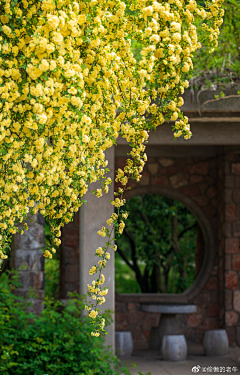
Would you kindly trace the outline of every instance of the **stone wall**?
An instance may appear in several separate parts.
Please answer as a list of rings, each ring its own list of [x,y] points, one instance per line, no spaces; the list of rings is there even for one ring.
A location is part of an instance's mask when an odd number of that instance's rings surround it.
[[[116,331],[131,331],[133,336],[134,344],[134,349],[149,349],[148,341],[149,339],[152,327],[157,327],[159,324],[161,314],[157,313],[148,313],[141,310],[141,303],[123,302],[115,302],[115,325]]]
[[[216,257],[212,268],[208,276],[208,280],[202,290],[189,302],[197,305],[197,313],[186,315],[178,315],[178,319],[188,341],[201,342],[205,331],[226,326],[230,342],[233,346],[239,336],[239,322],[240,302],[239,279],[240,259],[239,246],[240,223],[238,219],[238,212],[240,207],[238,201],[240,194],[237,189],[240,180],[240,163],[236,162],[237,157],[230,154],[225,156],[186,158],[149,158],[143,172],[143,176],[139,183],[131,182],[131,196],[134,196],[134,191],[144,193],[156,192],[159,186],[159,194],[163,188],[171,194],[173,190],[189,198],[198,205],[210,221],[215,237]],[[142,313],[140,303],[133,303],[125,302],[122,297],[116,307],[116,326],[118,330],[131,330],[136,347],[147,347],[151,327],[157,326],[160,315]],[[119,157],[116,162],[116,168],[123,168],[126,162],[125,158]]]

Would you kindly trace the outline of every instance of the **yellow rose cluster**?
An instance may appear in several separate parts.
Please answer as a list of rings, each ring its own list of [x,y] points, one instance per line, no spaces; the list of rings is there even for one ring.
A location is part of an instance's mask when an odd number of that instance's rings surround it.
[[[49,220],[51,228],[51,242],[45,251],[45,256],[51,258],[60,242],[61,227],[70,221],[83,202],[83,197],[91,183],[99,180],[102,188],[97,191],[98,197],[107,192],[111,181],[106,175],[105,150],[112,146],[120,134],[132,147],[131,155],[124,170],[118,170],[117,179],[123,186],[112,203],[119,211],[118,218],[114,217],[107,224],[123,232],[124,224],[120,212],[124,202],[122,194],[130,178],[140,179],[146,157],[144,153],[149,131],[165,121],[175,121],[175,136],[192,137],[187,118],[182,117],[180,108],[184,102],[180,96],[188,85],[187,76],[193,70],[192,55],[202,42],[212,51],[216,45],[223,14],[221,7],[222,0],[207,0],[205,7],[199,6],[195,0],[168,0],[164,1],[136,0],[123,1],[119,0],[30,0],[2,0],[0,4],[0,206],[0,257],[5,259],[11,234],[27,230],[26,221],[29,215],[39,212]],[[131,47],[133,40],[142,45],[140,59],[133,54]],[[105,249],[97,269],[101,271],[109,257]],[[112,232],[104,227],[98,233],[104,237]],[[97,299],[97,303],[102,303],[103,299]],[[98,282],[103,280],[101,275]]]

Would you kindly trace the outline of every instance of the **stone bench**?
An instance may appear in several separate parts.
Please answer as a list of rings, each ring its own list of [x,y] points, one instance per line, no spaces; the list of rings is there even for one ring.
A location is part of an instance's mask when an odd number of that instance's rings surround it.
[[[187,355],[187,345],[186,340],[184,335],[164,335],[162,341],[161,349],[161,353],[163,358],[163,360],[176,361],[183,361],[186,359]]]
[[[163,336],[166,335],[177,335],[182,334],[181,330],[178,324],[176,317],[177,314],[191,314],[197,312],[197,305],[164,305],[154,304],[148,305],[142,304],[141,309],[146,312],[155,313],[161,313],[161,316],[159,326],[152,329],[150,336],[149,343],[150,348],[158,351],[161,345]]]
[[[215,329],[213,330],[209,330],[205,332],[203,340],[203,346],[205,354],[205,355],[213,357],[218,356],[222,356],[226,355],[228,351],[229,343],[227,333],[225,329]]]
[[[131,357],[133,350],[133,342],[132,335],[130,331],[115,331],[115,338],[116,356],[117,354],[119,358],[124,359]]]

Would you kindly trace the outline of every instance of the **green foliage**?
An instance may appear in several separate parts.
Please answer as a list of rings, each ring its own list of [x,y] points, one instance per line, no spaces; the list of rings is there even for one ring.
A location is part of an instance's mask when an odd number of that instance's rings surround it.
[[[57,251],[54,255],[52,259],[46,258],[45,257],[44,264],[44,289],[45,297],[57,299],[59,298],[59,294],[60,270],[60,258],[59,251]],[[47,221],[45,221],[45,241],[49,243],[50,243],[50,227]]]
[[[44,288],[45,296],[49,298],[52,298],[57,299],[59,294],[59,282],[60,276],[59,259],[54,255],[54,259],[50,259],[46,258],[45,260],[44,269],[44,280],[45,280],[44,284]]]
[[[129,370],[125,367],[119,369],[119,361],[107,350],[103,348],[103,338],[90,337],[91,328],[89,320],[82,316],[82,311],[84,307],[84,300],[75,294],[67,305],[47,299],[45,302],[45,308],[43,312],[37,316],[29,311],[31,306],[22,298],[18,297],[13,293],[15,288],[20,286],[15,275],[14,277],[13,273],[9,279],[5,273],[0,279],[0,327],[1,331],[0,340],[0,373],[4,375],[65,375],[69,374],[86,375],[105,375],[130,374]]]
[[[217,84],[221,84],[222,86],[231,84],[232,85],[240,84],[240,8],[240,0],[225,0],[223,7],[225,11],[223,24],[220,28],[220,33],[218,41],[218,46],[213,53],[209,53],[206,48],[202,48],[197,51],[193,59],[194,69],[194,82],[197,86],[197,88],[212,87]]]
[[[122,237],[117,240],[118,249],[116,257],[116,291],[124,293],[133,292],[158,293],[180,293],[187,289],[193,282],[196,274],[195,259],[195,254],[197,238],[197,223],[196,219],[183,204],[166,197],[152,194],[148,194],[143,196],[137,196],[128,200],[126,204],[126,209],[129,213],[129,217],[126,223],[126,227]],[[120,257],[125,261],[125,267],[120,260]],[[136,278],[134,283],[133,274]]]
[[[118,250],[115,255],[115,288],[118,293],[141,293],[141,289],[139,284],[136,279],[135,273],[126,263],[120,256]],[[141,263],[140,266],[142,266]]]

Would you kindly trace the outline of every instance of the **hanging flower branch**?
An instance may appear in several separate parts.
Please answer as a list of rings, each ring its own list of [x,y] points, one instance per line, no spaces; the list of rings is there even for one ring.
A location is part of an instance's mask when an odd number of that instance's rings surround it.
[[[223,14],[221,7],[222,0],[207,1],[205,7],[198,6],[195,0],[142,1],[136,0],[123,1],[117,0],[44,0],[40,1],[14,0],[1,0],[0,8],[0,154],[0,257],[5,259],[11,234],[27,230],[27,216],[39,212],[50,222],[52,245],[48,246],[44,255],[51,258],[60,242],[61,227],[70,221],[83,203],[83,197],[92,182],[100,181],[102,187],[97,192],[98,197],[107,192],[111,181],[106,175],[107,165],[104,152],[115,143],[120,134],[132,147],[131,156],[124,170],[118,170],[117,179],[125,187],[129,178],[140,179],[146,157],[144,152],[149,132],[165,121],[174,120],[175,137],[183,136],[186,140],[192,136],[187,118],[182,115],[180,109],[184,101],[180,96],[188,85],[186,78],[193,69],[192,55],[202,41],[212,51],[216,45]],[[106,247],[95,252],[101,259],[91,273],[100,272],[98,280],[91,288],[97,288],[105,282],[101,271],[110,256],[107,250],[110,245],[113,231],[102,228],[100,235],[109,237]],[[119,210],[119,215],[113,214],[108,223],[122,233],[124,226],[124,215]],[[141,58],[137,60],[131,51],[131,41],[137,41],[141,46]],[[100,290],[96,293],[89,289],[98,305],[104,301],[105,291]],[[119,208],[124,204],[120,189],[112,205]],[[93,318],[98,314],[92,308],[89,315]],[[199,41],[196,27],[199,23]]]

